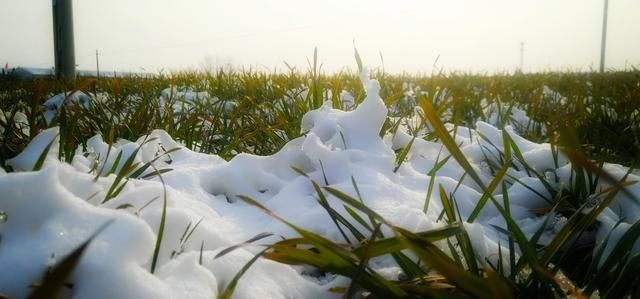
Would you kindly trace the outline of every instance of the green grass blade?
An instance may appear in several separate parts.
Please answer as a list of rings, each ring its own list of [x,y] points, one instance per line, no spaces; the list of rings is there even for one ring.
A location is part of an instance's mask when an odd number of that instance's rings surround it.
[[[506,161],[506,163],[502,167],[496,174],[479,200],[476,206],[468,218],[466,222],[472,223],[474,222],[486,204],[489,198],[493,197],[493,193],[497,187],[503,179],[509,169],[510,161]]]
[[[167,173],[174,170],[171,168],[165,168],[163,169],[158,169],[158,171],[156,172],[152,172],[148,174],[141,177],[141,179],[150,179],[156,176]]]
[[[318,263],[322,263],[322,268],[331,272],[347,276],[357,281],[359,285],[374,293],[390,298],[398,298],[405,297],[406,293],[401,289],[387,281],[378,274],[372,271],[364,270],[358,265],[358,257],[351,252],[319,235],[296,226],[283,219],[254,200],[246,196],[240,195],[239,198],[251,205],[256,207],[294,230],[301,235],[304,240],[315,247],[318,253],[307,250],[302,251],[293,247],[288,246],[272,247],[279,250],[275,252],[266,252],[263,256],[277,261],[291,263],[309,263],[307,259],[311,258]],[[317,259],[314,255],[318,255]]]
[[[261,251],[245,264],[241,269],[233,278],[225,288],[223,292],[218,295],[218,299],[231,299],[234,292],[240,279],[246,272],[262,255],[265,251],[270,248],[266,248]]]
[[[483,279],[467,272],[455,263],[452,259],[430,242],[421,238],[410,232],[394,226],[394,230],[401,241],[405,242],[407,246],[411,250],[428,265],[432,267],[441,274],[445,276],[452,283],[465,292],[477,298],[496,298]],[[506,285],[504,288],[509,289]]]
[[[220,251],[214,258],[215,259],[219,258],[237,249],[250,245],[254,242],[274,235],[274,233],[264,232],[263,232],[241,243],[231,246]]]
[[[409,152],[416,138],[415,135],[408,144],[401,152],[397,157],[396,160],[396,166],[393,171],[395,173],[397,172],[405,160],[405,159]]]
[[[473,168],[451,136],[444,126],[437,114],[432,104],[426,100],[420,101],[420,105],[423,109],[425,113],[425,117],[429,120],[432,125],[435,132],[442,143],[458,163],[482,190],[486,190],[486,188],[480,177]]]
[[[445,190],[442,185],[439,185],[439,193],[444,212],[447,217],[447,222],[450,223],[456,222],[457,220],[456,214],[454,210],[452,205],[452,201],[447,195]]]
[[[429,171],[428,175],[430,176],[425,201],[423,208],[423,212],[426,214],[427,213],[432,194],[434,185],[435,183],[437,171],[439,171],[446,163],[450,158],[451,156],[449,155],[444,159],[441,161],[439,160],[442,149],[441,149],[438,154],[436,158],[435,164],[433,168]]]
[[[114,162],[113,163],[111,169],[107,172],[107,176],[113,173],[115,173],[122,157],[123,151],[122,153],[122,149],[121,151],[119,151]]]
[[[343,230],[339,223],[340,222],[347,225],[352,227],[350,223],[344,219],[341,215],[332,208],[330,206],[322,190],[319,186],[315,181],[311,180],[311,182],[318,196],[318,202],[327,212],[344,239],[347,244],[351,243],[349,238]],[[360,240],[365,237],[364,236],[354,228],[351,230],[356,232],[355,237]]]
[[[490,198],[507,223],[508,232],[509,231],[518,245],[522,253],[521,259],[523,263],[518,263],[523,265],[528,264],[531,268],[536,278],[542,282],[541,285],[544,291],[549,294],[553,293],[553,289],[560,290],[560,288],[556,283],[552,274],[548,272],[538,259],[536,251],[533,245],[531,244],[517,224],[504,209],[504,208],[497,203],[494,198]],[[512,269],[512,271],[518,272],[522,269]]]
[[[94,232],[88,239],[75,249],[51,270],[51,272],[45,274],[43,281],[31,292],[27,298],[32,299],[46,299],[57,298],[60,292],[67,282],[73,271],[77,266],[83,254],[86,250],[93,239],[113,222],[113,220],[109,220]]]
[[[50,150],[51,146],[55,143],[54,142],[59,135],[58,133],[47,145],[40,154],[33,167],[32,171],[39,171],[42,167]]]
[[[351,217],[355,220],[361,225],[367,229],[368,231],[373,232],[373,228],[371,228],[370,224],[365,221],[357,212],[348,206],[347,205],[343,205],[343,207]]]
[[[157,156],[153,159],[145,164],[129,175],[130,178],[137,178],[141,176],[149,167],[159,159],[170,154],[171,153],[175,152],[181,149],[180,147],[176,147],[169,150],[160,155]],[[148,178],[149,175],[146,176],[142,179]]]
[[[383,223],[389,226],[393,226],[388,222],[384,218],[368,207],[361,202],[357,200],[345,193],[339,190],[329,187],[324,187],[330,194],[343,201],[353,207],[363,212],[374,219]]]
[[[601,203],[589,211],[586,215],[582,215],[582,212],[588,207],[589,203],[586,203],[571,216],[561,230],[556,235],[545,249],[540,260],[544,263],[551,262],[552,258],[560,251],[570,245],[569,241],[576,240],[590,225],[596,221],[597,217],[615,198],[619,191],[619,189],[614,186],[608,190],[608,193]]]
[[[152,260],[151,266],[150,273],[154,273],[156,268],[160,250],[162,243],[164,232],[166,221],[167,199],[167,192],[165,183],[161,175],[158,174],[163,186],[163,203],[160,222],[156,239]],[[154,166],[154,170],[157,172],[158,171]]]
[[[368,246],[368,251],[371,256],[379,256],[396,252],[406,249],[406,245],[397,238],[399,237],[390,237],[384,239],[378,240]],[[415,233],[417,236],[430,242],[434,242],[446,239],[459,233],[462,231],[462,225],[459,223],[453,223],[446,226],[421,232]],[[364,249],[362,245],[353,249],[354,254],[360,255]]]

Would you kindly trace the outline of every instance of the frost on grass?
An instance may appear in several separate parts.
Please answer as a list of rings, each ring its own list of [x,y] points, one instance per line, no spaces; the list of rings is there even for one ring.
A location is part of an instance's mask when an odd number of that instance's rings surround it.
[[[192,152],[175,142],[166,132],[157,130],[135,142],[120,140],[109,146],[99,135],[87,141],[87,149],[79,150],[70,165],[58,161],[57,129],[44,130],[20,155],[8,162],[16,172],[0,171],[0,209],[7,218],[0,226],[0,263],[6,271],[0,271],[0,293],[13,298],[25,297],[46,272],[85,240],[100,226],[110,220],[116,220],[91,243],[73,274],[64,295],[69,298],[214,298],[260,247],[244,247],[217,259],[213,258],[221,250],[263,232],[273,232],[276,236],[260,241],[267,244],[282,237],[296,237],[295,232],[253,207],[237,199],[239,195],[249,196],[292,223],[342,243],[346,242],[319,202],[310,179],[323,186],[331,186],[355,197],[354,180],[366,205],[396,225],[416,232],[445,225],[439,220],[442,210],[439,192],[433,192],[425,207],[430,179],[454,198],[462,219],[467,219],[481,197],[482,191],[440,143],[417,138],[398,168],[395,152],[408,146],[413,137],[402,129],[383,138],[379,136],[388,112],[379,94],[380,87],[377,81],[362,77],[367,97],[356,109],[349,111],[335,110],[328,104],[306,114],[302,120],[303,136],[292,140],[273,156],[238,155],[228,162],[216,156]],[[519,136],[513,127],[505,126],[503,131],[488,123],[478,122],[474,129],[457,126],[453,137],[486,186],[492,179],[495,170],[490,165],[501,165],[506,133],[518,148],[523,161],[515,161],[507,176],[508,190],[497,189],[494,195],[498,202],[503,201],[503,193],[508,191],[512,215],[525,234],[530,238],[546,220],[533,211],[550,207],[550,194],[538,177],[531,175],[532,170],[541,173],[557,188],[572,182],[571,166],[563,156],[552,151],[550,145],[533,143]],[[260,259],[240,281],[234,296],[238,298],[309,298],[340,297],[329,288],[347,286],[349,281],[334,275],[321,275],[303,267],[293,267]],[[505,221],[490,203],[483,209],[475,223],[464,223],[480,261],[498,261],[499,244],[509,244],[493,226],[505,227]],[[640,218],[640,210],[622,193],[601,216],[600,239],[621,219],[620,230]],[[371,266],[387,278],[397,278],[400,270],[389,257],[371,260]],[[155,272],[150,271],[166,197],[166,219]],[[540,242],[547,242],[564,222],[560,219],[547,224]],[[51,144],[42,170],[30,173],[44,149]],[[606,165],[607,171],[622,179],[627,170],[620,166]],[[327,194],[330,205],[349,219],[339,200]],[[136,177],[128,180],[119,178],[122,173]],[[640,191],[634,184],[629,189],[637,195]],[[305,172],[306,177],[294,171],[292,167]],[[632,173],[630,180],[640,179]]]

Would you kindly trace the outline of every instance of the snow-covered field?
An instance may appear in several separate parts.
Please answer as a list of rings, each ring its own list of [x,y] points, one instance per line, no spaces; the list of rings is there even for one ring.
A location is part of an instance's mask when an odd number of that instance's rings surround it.
[[[256,243],[264,244],[297,236],[294,231],[263,212],[239,199],[238,195],[249,196],[288,221],[338,242],[344,242],[342,235],[320,204],[310,180],[357,196],[351,178],[356,182],[365,204],[395,225],[417,232],[443,226],[439,218],[443,209],[438,192],[433,192],[425,208],[425,197],[431,178],[428,173],[449,154],[442,144],[415,138],[406,159],[396,172],[396,150],[406,147],[413,138],[401,129],[394,135],[378,136],[388,111],[379,95],[378,81],[362,78],[368,96],[354,111],[333,110],[329,105],[307,113],[302,120],[302,127],[307,133],[293,140],[272,156],[238,155],[228,162],[217,156],[193,152],[183,147],[163,131],[158,130],[133,142],[119,139],[111,148],[98,135],[89,141],[86,149],[79,149],[71,164],[58,161],[57,128],[48,129],[36,137],[23,153],[8,162],[16,172],[7,173],[0,168],[0,209],[3,221],[0,225],[0,293],[11,298],[25,298],[48,270],[85,241],[103,224],[114,221],[92,241],[72,275],[64,295],[69,298],[214,298],[252,256],[263,248],[256,246],[243,247],[219,258],[213,258],[222,250],[266,231],[273,235]],[[329,289],[348,286],[348,279],[330,274],[319,275],[302,266],[289,266],[260,258],[243,277],[234,294],[234,298],[337,298],[341,296]],[[512,215],[529,238],[542,226],[546,226],[540,242],[545,244],[567,220],[558,214],[545,224],[546,217],[533,211],[550,207],[551,196],[541,181],[522,167],[508,169],[508,190],[497,189],[494,195],[499,203],[508,191]],[[484,183],[488,185],[494,176],[489,163],[499,163],[503,142],[503,132],[490,123],[478,122],[474,128],[457,127],[455,140]],[[516,143],[528,165],[545,176],[555,189],[572,183],[572,168],[565,156],[554,152],[549,144],[537,144],[520,137],[514,127],[506,126],[505,131]],[[475,222],[465,224],[479,260],[497,261],[499,250],[506,255],[508,240],[493,226],[506,227],[505,221],[492,204],[487,204]],[[452,157],[435,174],[435,186],[442,186],[448,195],[454,195],[462,218],[467,219],[482,196],[482,190]],[[640,218],[640,207],[622,192],[600,217],[599,240],[620,221],[616,231],[622,231]],[[402,271],[389,256],[371,260],[371,267],[388,279],[396,279]],[[135,179],[120,181],[117,175],[131,156],[132,163],[153,164]],[[156,267],[152,274],[153,257],[165,202],[166,220]],[[607,163],[604,168],[618,180],[629,171],[624,167]],[[40,154],[52,143],[41,170],[32,172]],[[327,194],[331,206],[348,218],[341,201]],[[514,123],[526,117],[522,111],[516,111],[514,117]],[[631,185],[627,190],[640,195],[640,185]],[[628,181],[639,180],[640,176],[631,172]],[[598,191],[611,186],[602,181]],[[300,175],[294,168],[304,171],[309,177]],[[384,235],[392,235],[388,228],[383,228]],[[613,234],[609,242],[615,243],[617,234]]]

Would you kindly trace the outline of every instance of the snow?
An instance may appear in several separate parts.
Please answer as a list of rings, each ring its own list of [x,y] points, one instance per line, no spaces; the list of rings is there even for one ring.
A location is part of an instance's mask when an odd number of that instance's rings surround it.
[[[23,112],[17,111],[13,114],[9,112],[5,112],[0,109],[0,134],[5,133],[5,127],[9,125],[8,120],[11,120],[16,128],[20,130],[21,133],[28,136],[30,132],[29,122],[27,116]]]
[[[173,140],[166,132],[158,130],[135,141],[119,140],[110,147],[100,136],[92,137],[69,165],[58,161],[57,127],[42,131],[20,155],[7,162],[16,172],[7,173],[0,168],[0,209],[8,217],[0,226],[0,264],[12,271],[0,271],[0,293],[13,298],[25,297],[47,270],[88,238],[102,225],[111,220],[115,221],[93,240],[72,277],[73,288],[65,291],[66,298],[213,298],[262,247],[244,247],[217,259],[213,258],[220,250],[244,241],[259,233],[272,232],[277,235],[258,242],[264,244],[279,240],[277,236],[296,237],[296,233],[262,212],[238,199],[238,195],[250,196],[290,222],[338,242],[345,241],[318,201],[310,179],[356,196],[351,179],[356,182],[365,204],[396,225],[416,232],[445,225],[437,220],[442,210],[439,192],[433,192],[427,212],[423,211],[431,169],[450,154],[441,144],[416,138],[406,160],[395,173],[396,150],[406,147],[413,137],[401,129],[393,136],[378,137],[388,111],[379,95],[380,83],[362,76],[367,98],[351,111],[333,109],[329,100],[319,109],[306,113],[301,122],[306,135],[290,141],[276,154],[269,156],[240,154],[228,162],[217,156],[192,152]],[[555,173],[555,187],[570,183],[570,163],[563,155],[554,155],[549,144],[537,144],[520,137],[514,127],[505,122],[502,129],[485,122],[477,122],[475,129],[459,127],[454,136],[485,185],[494,178],[488,163],[498,163],[503,151],[503,130],[513,139],[530,168],[544,174]],[[347,287],[349,280],[338,276],[314,276],[304,269],[259,259],[239,282],[234,298],[336,298],[340,295],[329,292],[330,287]],[[529,238],[543,225],[545,218],[533,214],[532,209],[549,207],[550,195],[538,178],[529,174],[521,162],[516,161],[517,169],[509,169],[508,190],[513,217]],[[499,248],[499,244],[509,244],[493,226],[505,227],[504,220],[493,205],[487,204],[475,223],[464,223],[480,261],[497,261],[499,250],[506,255],[509,248]],[[435,173],[435,186],[442,186],[447,194],[454,194],[463,220],[467,218],[482,195],[480,187],[467,176],[461,181],[464,171],[453,158]],[[616,233],[640,218],[640,209],[621,193],[612,206],[603,213],[599,241],[622,218]],[[129,179],[119,194],[111,198],[107,196],[126,160],[133,155],[134,162],[152,163],[156,169],[172,169],[158,177]],[[166,201],[166,224],[155,274],[150,270],[165,197]],[[397,278],[400,269],[388,257],[372,260],[372,267],[386,277]],[[187,101],[210,99],[209,95],[167,89],[162,96],[179,95]],[[52,144],[41,171],[31,172],[40,154],[48,144]],[[562,223],[561,219],[545,228],[541,241],[547,243]],[[330,205],[350,219],[339,200],[327,194]],[[607,169],[621,179],[627,171],[623,166],[606,165]],[[353,105],[353,97],[344,93],[340,95],[345,105]],[[498,188],[494,195],[498,202],[502,202],[504,189]],[[526,119],[515,110],[514,125]],[[632,192],[640,195],[640,186],[631,185]],[[305,171],[309,178],[296,173],[292,167]],[[154,174],[150,167],[140,177]],[[628,179],[639,180],[637,175],[631,174]],[[120,164],[113,166],[119,154]]]
[[[60,178],[69,175],[84,176],[67,165],[56,163],[57,167],[49,167],[39,172],[28,172],[4,176],[0,182],[0,188],[3,192],[2,210],[8,215],[8,219],[0,228],[3,239],[0,249],[0,262],[14,271],[3,271],[0,275],[0,288],[4,294],[14,298],[23,298],[29,291],[29,285],[40,280],[51,256],[55,260],[63,257],[87,239],[97,228],[112,218],[116,221],[93,241],[82,261],[74,273],[74,288],[77,298],[99,297],[106,298],[140,298],[160,295],[165,287],[153,278],[151,274],[140,266],[148,260],[148,254],[153,248],[154,235],[148,226],[140,219],[129,214],[92,206],[83,199],[77,197],[61,183]]]
[[[545,125],[534,121],[529,118],[525,110],[515,106],[501,107],[498,103],[486,104],[486,99],[483,99],[483,105],[484,107],[483,112],[487,122],[494,126],[499,127],[506,125],[512,125],[519,133],[523,133],[530,129],[536,127],[540,127],[543,133],[545,133],[546,129]]]
[[[57,159],[58,153],[59,152],[57,144],[58,144],[59,129],[57,127],[53,127],[46,130],[37,135],[29,144],[24,151],[14,158],[7,160],[6,164],[10,166],[15,170],[20,171],[28,171],[33,169],[39,157],[46,147],[50,144],[52,145],[45,159],[53,160]]]
[[[85,108],[89,108],[91,104],[92,98],[84,92],[80,91],[72,91],[58,94],[50,98],[43,104],[44,114],[45,120],[47,124],[51,124],[52,120],[56,117],[61,106],[65,105],[66,106],[79,105]]]
[[[221,99],[216,96],[211,96],[207,91],[199,91],[189,88],[172,86],[163,90],[162,89],[159,99],[159,111],[164,115],[165,109],[169,108],[173,111],[172,115],[178,120],[182,114],[186,114],[191,110],[195,109],[198,107],[213,107],[216,111],[220,112],[223,117],[234,111],[237,107],[236,101],[232,99]],[[205,122],[211,125],[208,121]]]

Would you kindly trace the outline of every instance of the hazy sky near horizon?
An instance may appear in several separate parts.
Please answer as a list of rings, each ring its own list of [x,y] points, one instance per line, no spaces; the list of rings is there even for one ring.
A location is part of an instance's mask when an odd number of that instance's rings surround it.
[[[237,66],[252,66],[263,70],[286,69],[284,61],[304,71],[315,47],[325,70],[331,72],[347,67],[354,69],[356,64],[353,54],[354,41],[366,65],[377,67],[382,66],[381,53],[386,71],[430,73],[437,58],[437,67],[446,70],[485,72],[515,70],[520,62],[520,43],[524,42],[524,71],[598,69],[599,63],[603,0],[399,0],[395,1],[361,0],[234,0],[74,0],[76,59],[79,69],[95,70],[95,51],[99,50],[101,71],[148,71],[189,69],[230,64]],[[15,66],[52,67],[54,63],[51,0],[0,0],[0,63]],[[640,0],[610,0],[606,63],[609,68],[622,69],[632,66],[640,67]]]

